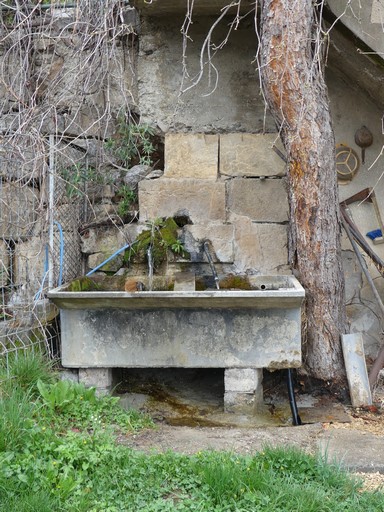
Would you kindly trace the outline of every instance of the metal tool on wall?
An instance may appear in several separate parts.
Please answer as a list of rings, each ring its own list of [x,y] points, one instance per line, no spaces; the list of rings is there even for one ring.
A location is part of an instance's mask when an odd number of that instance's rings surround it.
[[[371,146],[373,142],[373,135],[371,131],[364,125],[362,127],[358,129],[355,133],[355,142],[361,149],[361,159],[363,165],[365,162],[365,149]]]
[[[355,202],[367,201],[372,202],[372,193],[374,197],[374,191],[370,188],[366,188],[341,202],[340,205],[341,214],[347,223],[357,244],[361,247],[371,260],[381,275],[384,277],[384,262],[373,250],[356,225],[355,225],[347,211],[347,206]],[[382,225],[381,215],[377,224]]]
[[[358,201],[361,202],[367,202],[372,204],[375,212],[377,223],[377,228],[379,228],[369,232],[366,235],[372,240],[374,245],[378,245],[384,243],[384,225],[379,208],[374,190],[372,188],[368,187],[355,194],[349,198],[341,202],[341,206],[345,207],[348,205]]]
[[[358,249],[357,244],[361,247],[373,262],[382,277],[384,277],[384,263],[376,253],[371,248],[365,240],[355,224],[353,222],[347,211],[347,205],[357,201],[369,201],[373,203],[380,227],[384,234],[383,224],[374,192],[370,187],[361,191],[340,203],[341,219],[345,230],[364,274],[376,300],[381,312],[381,320],[384,324],[384,305],[373,281],[363,258]],[[369,374],[369,382],[371,391],[376,384],[380,370],[384,367],[384,346],[383,344],[371,368]]]

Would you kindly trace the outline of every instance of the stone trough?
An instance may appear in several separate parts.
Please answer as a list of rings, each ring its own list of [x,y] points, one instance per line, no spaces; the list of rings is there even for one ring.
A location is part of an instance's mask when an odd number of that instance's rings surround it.
[[[62,355],[62,365],[68,368],[79,368],[79,379],[104,391],[112,386],[112,368],[152,368],[156,367],[197,368],[225,368],[225,389],[224,404],[226,411],[254,412],[262,402],[262,368],[276,369],[297,367],[301,366],[301,306],[304,296],[304,289],[294,277],[290,276],[254,276],[248,279],[252,288],[246,290],[232,289],[179,291],[169,279],[163,278],[163,285],[167,291],[124,291],[124,283],[121,277],[98,277],[86,278],[86,286],[81,281],[49,291],[49,298],[60,308]],[[142,280],[137,278],[140,288]]]

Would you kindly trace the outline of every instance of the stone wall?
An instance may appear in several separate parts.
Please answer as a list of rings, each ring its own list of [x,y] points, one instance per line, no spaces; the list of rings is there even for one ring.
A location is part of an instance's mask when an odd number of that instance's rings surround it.
[[[182,38],[180,32],[184,17],[184,12],[171,17],[144,18],[139,45],[138,74],[138,100],[141,114],[144,119],[156,124],[165,132],[171,131],[216,132],[242,132],[275,131],[274,123],[270,115],[266,113],[257,75],[253,63],[257,42],[253,27],[254,20],[250,17],[241,23],[236,31],[232,31],[230,38],[223,51],[219,51],[213,58],[215,69],[206,67],[201,83],[181,95],[181,91],[191,86],[199,71],[200,53],[203,41],[216,17],[198,17],[194,19],[190,35],[185,62],[187,67],[183,76]],[[214,40],[217,44],[225,38],[228,28],[226,19],[215,29]]]
[[[200,253],[204,240],[210,240],[216,262],[232,264],[232,271],[243,273],[288,273],[286,244],[287,214],[288,207],[283,175],[284,162],[276,156],[272,148],[275,136],[256,134],[233,134],[215,135],[193,134],[171,134],[165,136],[165,164],[164,175],[159,179],[142,181],[139,185],[139,206],[141,223],[157,217],[177,217],[183,214],[190,219],[181,236],[188,250],[194,255]],[[228,149],[229,144],[233,152],[230,157]]]
[[[50,156],[49,135],[54,135],[55,171],[76,165],[91,168],[100,176],[108,177],[103,183],[90,179],[75,196],[68,194],[68,183],[62,180],[62,190],[55,198],[55,221],[70,219],[64,230],[65,240],[71,233],[74,257],[88,270],[93,269],[147,228],[147,223],[159,217],[184,217],[188,222],[180,227],[179,237],[191,255],[192,262],[171,259],[163,271],[170,273],[189,265],[198,272],[210,272],[202,247],[203,242],[209,239],[213,258],[220,272],[259,274],[282,274],[290,272],[287,259],[287,199],[284,162],[274,149],[274,144],[282,151],[274,123],[265,108],[254,63],[257,42],[251,17],[243,20],[223,48],[215,54],[210,77],[207,69],[197,87],[189,89],[198,73],[201,47],[214,19],[212,12],[194,19],[185,58],[189,75],[183,65],[181,26],[185,15],[180,11],[168,16],[155,17],[150,8],[139,24],[128,7],[123,14],[122,35],[105,44],[101,53],[82,46],[70,30],[75,12],[53,19],[48,28],[33,37],[33,65],[36,101],[32,114],[17,104],[17,93],[27,94],[26,83],[17,64],[23,56],[1,48],[0,64],[4,77],[0,122],[0,206],[0,285],[5,299],[11,278],[17,293],[26,288],[31,302],[46,275],[45,245],[48,241],[48,189]],[[381,149],[383,144],[381,110],[366,94],[358,80],[352,83],[342,72],[334,50],[326,72],[337,144],[346,144],[360,154],[354,140],[354,132],[364,123],[371,129],[375,143],[366,151],[366,160],[351,181],[340,184],[340,198],[345,198],[368,186],[375,186],[380,210],[384,211]],[[127,219],[119,215],[120,187],[129,181],[130,167],[124,168],[106,149],[106,141],[118,137],[118,115],[128,111],[154,128],[161,154],[163,143],[165,155],[156,156],[155,172],[142,172],[138,186],[138,200]],[[374,356],[381,341],[380,314],[348,241],[343,237],[343,257],[347,286],[347,308],[352,331],[363,331],[368,355]],[[370,205],[357,204],[350,208],[363,233],[378,227]],[[214,40],[217,45],[224,39],[229,25],[224,19],[214,32]],[[122,255],[101,269],[110,272],[122,272]],[[384,286],[371,264],[367,261],[381,294]],[[384,246],[371,246],[384,260]],[[133,18],[134,33],[123,24]],[[54,265],[58,268],[57,247]],[[81,265],[71,270],[81,273]]]

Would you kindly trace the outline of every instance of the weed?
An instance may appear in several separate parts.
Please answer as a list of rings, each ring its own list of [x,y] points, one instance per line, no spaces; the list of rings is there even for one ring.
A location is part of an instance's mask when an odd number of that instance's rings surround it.
[[[133,122],[127,122],[125,115],[121,115],[118,119],[118,129],[115,137],[107,140],[105,146],[117,160],[119,165],[128,170],[135,162],[145,165],[152,165],[151,157],[155,150],[152,141],[154,134],[154,130],[147,124],[137,124]]]
[[[84,195],[84,185],[87,183],[91,183],[99,185],[104,185],[111,184],[113,180],[110,173],[103,174],[93,167],[90,167],[84,164],[75,164],[71,166],[59,169],[59,172],[65,184],[66,197],[75,199]]]
[[[109,425],[114,426],[125,431],[130,431],[145,427],[149,427],[153,424],[148,417],[135,411],[126,411],[121,408],[119,404],[120,398],[111,396],[97,397],[95,387],[87,388],[81,383],[76,383],[69,381],[59,381],[53,384],[45,384],[39,381],[38,386],[42,398],[48,409],[46,412],[47,418],[64,428],[70,427],[80,430],[96,431],[104,428]]]
[[[3,496],[6,496],[4,501],[0,501],[0,512],[59,512],[64,510],[60,505],[60,500],[55,496],[48,489],[44,491],[40,491],[36,493],[31,491],[21,495],[17,492],[13,497],[8,488],[8,492],[4,492]]]
[[[137,200],[137,195],[128,185],[124,185],[117,190],[117,194],[120,198],[117,211],[120,217],[125,218],[129,213],[132,206]]]
[[[28,351],[19,351],[17,355],[10,355],[7,362],[5,359],[0,360],[0,389],[5,391],[9,388],[14,389],[15,387],[21,390],[29,393],[33,396],[38,395],[37,383],[39,380],[46,383],[52,383],[55,379],[55,375],[53,371],[53,362],[47,358],[43,352],[35,350],[34,352]]]

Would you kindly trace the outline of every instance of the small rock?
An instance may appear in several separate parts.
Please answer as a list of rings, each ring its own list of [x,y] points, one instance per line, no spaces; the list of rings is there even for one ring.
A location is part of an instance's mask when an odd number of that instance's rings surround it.
[[[145,178],[151,171],[152,168],[150,166],[146,165],[139,164],[139,165],[134,166],[130,169],[129,169],[124,177],[124,183],[128,186],[133,190],[136,190],[139,182]]]
[[[164,173],[164,171],[160,170],[155,170],[151,172],[146,176],[145,175],[145,179],[156,179],[161,177]]]

